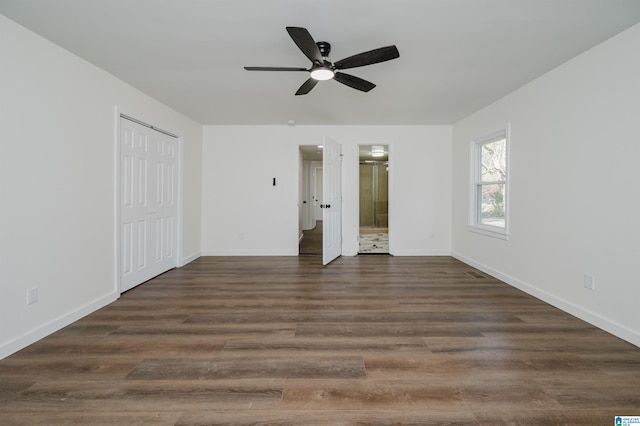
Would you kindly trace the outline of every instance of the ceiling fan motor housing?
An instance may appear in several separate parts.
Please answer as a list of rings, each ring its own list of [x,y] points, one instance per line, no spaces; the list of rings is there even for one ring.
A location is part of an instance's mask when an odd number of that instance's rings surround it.
[[[331,46],[329,42],[320,41],[315,44],[319,47],[318,48],[323,58],[327,61],[328,61],[329,54],[331,50]]]

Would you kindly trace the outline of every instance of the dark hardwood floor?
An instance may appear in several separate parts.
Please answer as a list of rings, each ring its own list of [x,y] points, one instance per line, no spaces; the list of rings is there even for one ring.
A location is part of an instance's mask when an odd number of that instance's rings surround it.
[[[365,256],[341,258],[324,268],[317,256],[201,258],[180,269],[170,271],[124,294],[119,300],[0,362],[0,425],[109,424],[192,425],[238,424],[377,425],[403,424],[492,425],[611,425],[615,415],[640,415],[640,349],[448,257],[411,257]]]

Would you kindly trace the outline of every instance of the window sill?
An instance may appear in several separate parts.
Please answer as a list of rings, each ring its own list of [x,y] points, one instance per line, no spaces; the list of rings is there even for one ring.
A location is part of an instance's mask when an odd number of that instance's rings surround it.
[[[509,235],[505,229],[498,228],[494,227],[473,225],[468,225],[467,227],[468,231],[482,235],[503,240],[507,241],[509,239]]]

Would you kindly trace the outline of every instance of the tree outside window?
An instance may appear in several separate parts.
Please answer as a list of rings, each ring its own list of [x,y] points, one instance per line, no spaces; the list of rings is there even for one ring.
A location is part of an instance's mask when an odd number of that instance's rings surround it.
[[[505,233],[507,220],[506,209],[507,163],[507,129],[501,131],[476,140],[472,144],[474,159],[474,186],[473,196],[474,206],[472,226],[479,226],[488,230]]]

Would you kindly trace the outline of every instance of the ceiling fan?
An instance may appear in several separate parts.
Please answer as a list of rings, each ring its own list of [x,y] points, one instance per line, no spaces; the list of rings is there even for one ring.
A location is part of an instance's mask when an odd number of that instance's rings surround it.
[[[375,84],[355,76],[337,71],[369,65],[394,59],[399,57],[399,52],[395,45],[383,47],[354,55],[333,63],[329,59],[331,45],[327,42],[315,42],[307,29],[300,27],[286,27],[287,32],[299,48],[312,63],[311,68],[279,67],[244,67],[245,70],[254,71],[305,71],[310,72],[310,78],[304,82],[295,94],[304,95],[310,92],[319,81],[333,79],[352,88],[365,92],[372,90]]]

